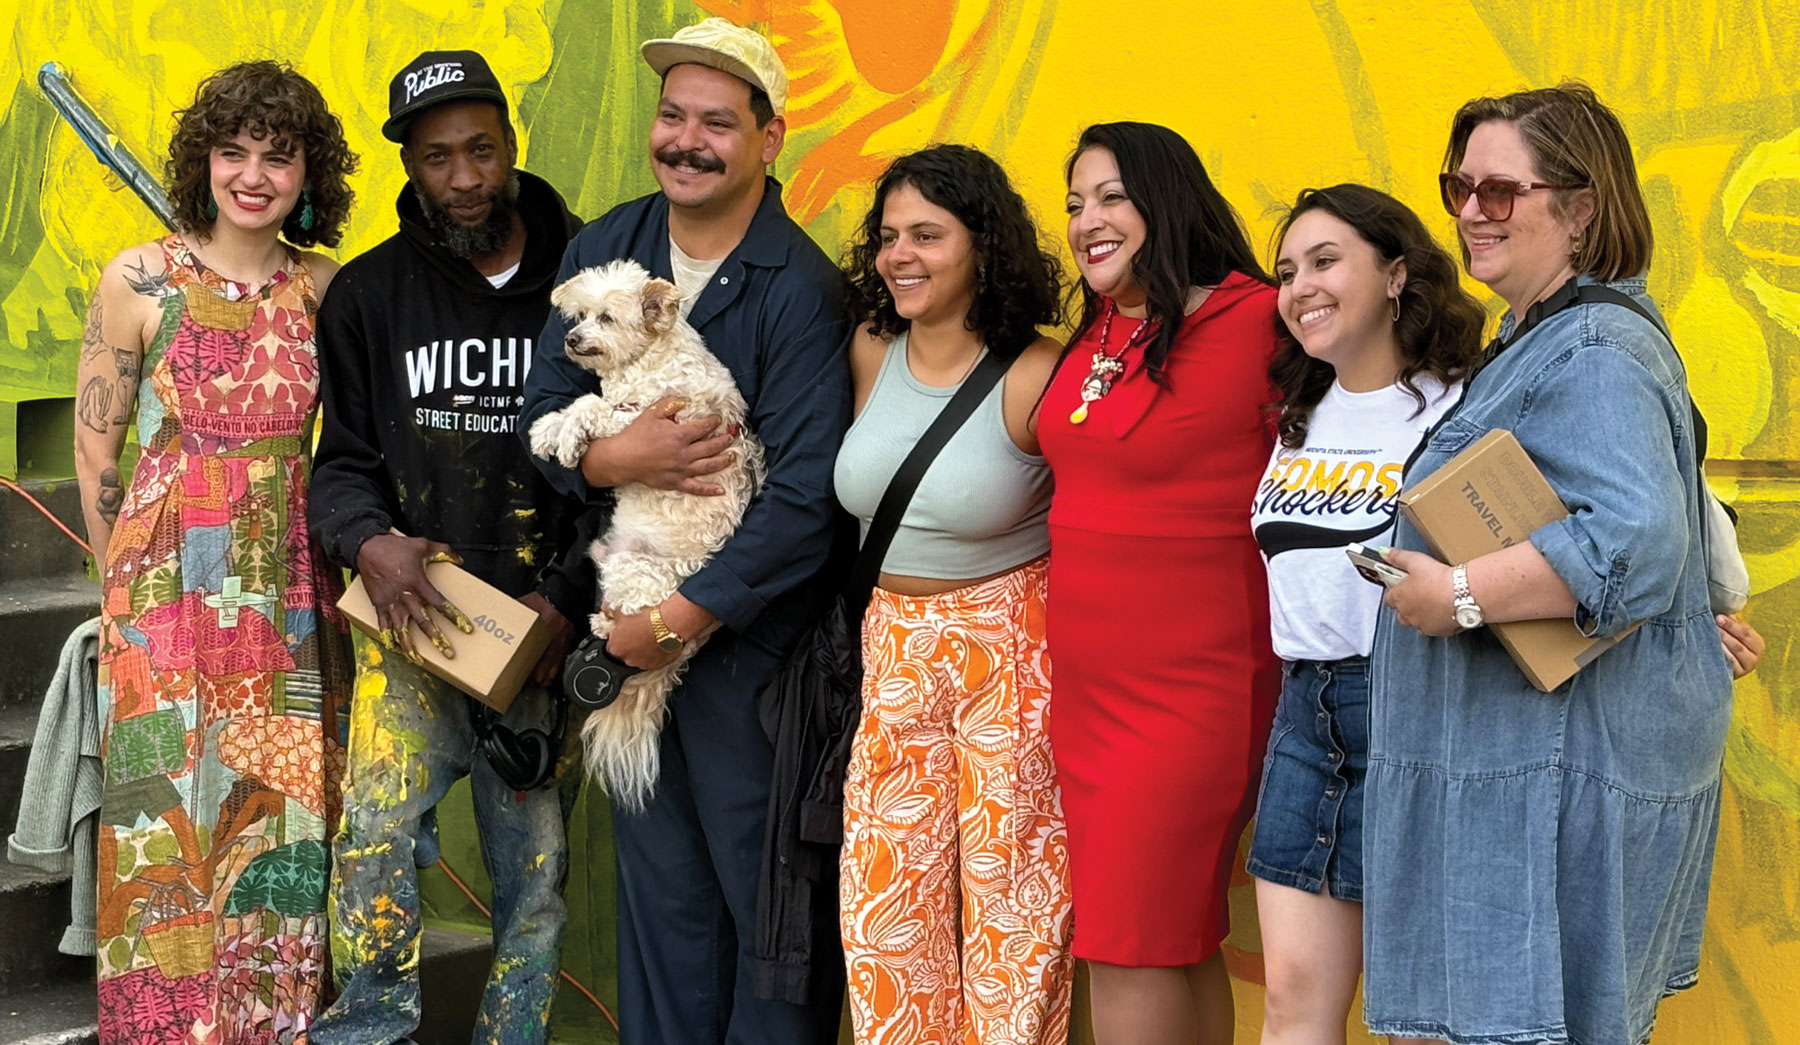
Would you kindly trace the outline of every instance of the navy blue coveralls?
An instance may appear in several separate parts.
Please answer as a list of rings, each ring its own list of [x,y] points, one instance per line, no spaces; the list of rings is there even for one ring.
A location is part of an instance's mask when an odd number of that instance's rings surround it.
[[[618,881],[620,1019],[625,1045],[800,1045],[836,1041],[839,986],[810,1008],[755,997],[756,904],[774,749],[758,720],[757,697],[822,599],[822,577],[837,517],[831,471],[852,411],[847,349],[851,329],[840,272],[785,211],[778,181],[768,178],[762,202],[741,242],[724,261],[696,301],[688,319],[731,372],[748,403],[750,425],[766,447],[768,479],[729,543],[679,590],[725,625],[699,651],[674,695],[662,734],[660,776],[655,796],[640,815],[613,809]],[[586,226],[567,247],[559,279],[618,258],[632,258],[656,276],[672,279],[667,199],[659,193],[620,205]],[[554,310],[536,346],[518,430],[523,439],[536,419],[595,389],[595,378],[563,355],[567,321]],[[571,497],[599,503],[607,494],[589,488],[579,472],[535,458],[550,482]],[[820,928],[835,935],[835,919],[827,913]]]

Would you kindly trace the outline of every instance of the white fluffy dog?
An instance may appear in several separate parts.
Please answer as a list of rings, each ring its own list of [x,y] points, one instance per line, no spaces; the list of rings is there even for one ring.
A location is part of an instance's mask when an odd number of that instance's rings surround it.
[[[673,283],[652,277],[636,262],[621,260],[580,272],[553,290],[551,301],[571,323],[565,346],[568,357],[600,378],[600,390],[534,422],[529,433],[533,453],[574,469],[591,440],[613,436],[660,399],[673,395],[686,400],[676,420],[713,415],[735,436],[726,469],[709,477],[725,489],[724,496],[702,496],[627,483],[615,489],[616,504],[608,531],[591,546],[606,605],[624,616],[646,611],[667,599],[728,540],[762,482],[765,469],[763,447],[746,426],[747,405],[728,369],[708,351],[700,335],[679,314],[680,293]],[[613,705],[590,714],[582,730],[587,770],[626,808],[639,810],[654,791],[659,771],[658,740],[669,694],[703,637],[687,636],[686,645],[671,666],[631,676]],[[597,612],[590,621],[594,635],[609,636],[614,621]]]

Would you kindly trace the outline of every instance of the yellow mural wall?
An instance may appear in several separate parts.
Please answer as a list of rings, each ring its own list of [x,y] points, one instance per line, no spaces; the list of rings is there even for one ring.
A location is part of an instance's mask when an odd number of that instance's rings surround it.
[[[388,235],[401,174],[396,151],[378,135],[392,70],[424,47],[478,47],[516,100],[526,166],[554,182],[585,217],[653,187],[642,154],[656,81],[637,58],[636,43],[712,12],[764,25],[775,39],[793,78],[789,145],[778,166],[790,210],[835,254],[867,199],[867,183],[890,156],[933,140],[965,141],[1000,156],[1054,239],[1060,239],[1061,164],[1083,124],[1126,117],[1168,123],[1187,136],[1263,244],[1276,206],[1302,187],[1356,179],[1394,192],[1451,241],[1434,185],[1450,113],[1466,98],[1580,76],[1620,111],[1634,143],[1658,238],[1651,283],[1687,358],[1695,395],[1712,424],[1713,485],[1739,508],[1756,591],[1747,615],[1770,641],[1764,669],[1739,686],[1701,987],[1664,1005],[1655,1045],[1800,1041],[1800,666],[1793,663],[1800,607],[1800,6],[1729,0],[1662,2],[1499,0],[1266,0],[1239,2],[1056,0],[766,0],[679,2],[381,0],[12,0],[0,75],[0,445],[49,446],[68,436],[54,402],[70,395],[85,296],[108,256],[159,231],[143,206],[96,165],[33,87],[38,66],[56,59],[127,147],[157,165],[176,109],[208,71],[240,57],[284,57],[320,84],[365,160],[344,257]],[[1240,978],[1241,1040],[1254,1040],[1260,971],[1250,887],[1238,884],[1230,956]],[[571,950],[611,951],[607,867],[578,868]],[[604,837],[604,810],[593,807],[576,828],[580,839]],[[605,960],[571,955],[571,965],[604,979]]]

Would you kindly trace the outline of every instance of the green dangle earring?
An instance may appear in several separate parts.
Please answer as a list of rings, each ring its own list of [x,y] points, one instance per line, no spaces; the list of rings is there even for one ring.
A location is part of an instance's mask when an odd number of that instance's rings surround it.
[[[217,218],[218,210],[216,199],[209,193],[205,204],[204,211],[205,215],[209,220]]]
[[[310,232],[314,228],[315,217],[310,186],[306,186],[303,190],[301,199],[302,207],[299,219],[299,225],[302,230]]]

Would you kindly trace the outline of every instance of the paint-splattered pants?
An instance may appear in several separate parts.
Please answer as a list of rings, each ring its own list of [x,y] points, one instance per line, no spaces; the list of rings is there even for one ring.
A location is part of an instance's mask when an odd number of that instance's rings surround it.
[[[333,960],[340,997],[312,1029],[312,1045],[365,1045],[398,1041],[416,1030],[420,1017],[419,966],[420,913],[415,860],[419,847],[435,851],[435,839],[420,825],[457,779],[469,776],[484,864],[493,884],[494,960],[475,1031],[475,1042],[534,1045],[546,1039],[565,921],[562,887],[567,865],[564,801],[555,787],[520,794],[505,786],[477,750],[469,699],[454,687],[367,643],[360,643],[357,683],[352,710],[343,826],[334,843],[331,883]],[[501,721],[515,729],[547,723],[550,697],[544,690],[525,689]],[[563,778],[574,772],[565,758]]]
[[[1024,1045],[1060,1045],[1067,1037],[1073,971],[1067,841],[1046,729],[1051,674],[1045,648],[1045,569],[1041,560],[996,579],[933,597],[908,597],[877,590],[865,619],[863,708],[846,780],[841,919],[856,1040],[864,1045]]]

